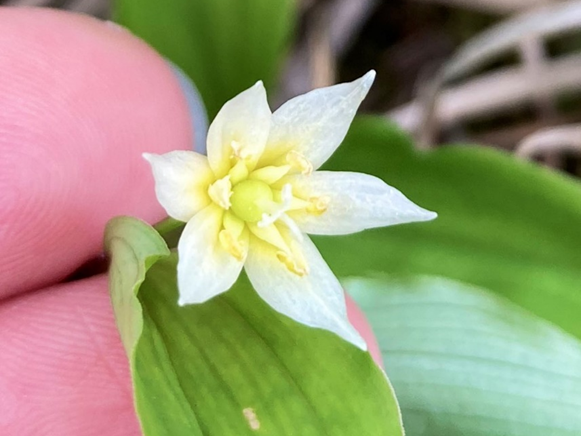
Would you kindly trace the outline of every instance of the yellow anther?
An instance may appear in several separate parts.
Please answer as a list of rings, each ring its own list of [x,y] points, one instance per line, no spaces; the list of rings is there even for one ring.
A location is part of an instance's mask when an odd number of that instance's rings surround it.
[[[307,212],[316,215],[320,215],[324,213],[327,209],[331,199],[327,196],[320,196],[318,197],[312,197],[308,200],[310,204],[307,208]]]
[[[302,154],[295,150],[291,150],[286,156],[286,160],[288,164],[292,167],[296,169],[303,174],[307,175],[312,173],[313,167],[309,160]]]
[[[288,253],[279,250],[276,254],[278,260],[285,265],[288,270],[293,273],[297,275],[302,277],[308,274],[308,267],[305,262],[295,256],[293,256]]]
[[[270,185],[276,182],[286,175],[292,167],[289,165],[283,165],[281,166],[267,166],[254,171],[249,175],[249,179],[258,180]]]
[[[236,158],[240,160],[243,160],[249,157],[249,155],[245,149],[245,147],[235,140],[232,140],[230,144],[232,150],[232,154],[231,156],[232,158]]]
[[[219,232],[219,239],[220,243],[224,249],[239,261],[243,261],[245,252],[244,245],[239,239],[235,238],[231,231],[225,229]]]
[[[230,176],[228,175],[213,183],[208,189],[208,194],[212,201],[227,211],[231,205],[230,198],[232,194],[232,184],[230,180]]]

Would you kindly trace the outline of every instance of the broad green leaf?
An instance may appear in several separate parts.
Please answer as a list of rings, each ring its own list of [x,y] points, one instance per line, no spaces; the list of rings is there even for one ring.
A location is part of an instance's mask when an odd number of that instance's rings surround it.
[[[187,435],[222,436],[264,435],[283,436],[351,436],[355,434],[381,436],[402,436],[402,431],[398,406],[388,381],[369,355],[328,332],[303,326],[275,312],[258,297],[244,277],[230,291],[204,304],[181,307],[177,306],[176,254],[164,255],[151,266],[152,252],[162,253],[151,249],[151,241],[157,240],[156,250],[164,244],[154,229],[136,220],[134,224],[115,220],[108,228],[108,246],[112,259],[112,291],[114,305],[132,298],[137,288],[138,302],[129,310],[116,308],[120,331],[129,328],[131,336],[135,330],[133,326],[143,324],[142,332],[133,348],[129,350],[136,406],[145,436]],[[147,270],[144,282],[140,273]]]
[[[333,269],[338,275],[363,275],[375,271],[392,273],[440,275],[480,286],[502,295],[581,338],[581,184],[569,178],[531,164],[517,161],[509,154],[481,147],[447,147],[424,153],[414,151],[408,138],[383,120],[376,118],[364,118],[355,122],[347,138],[327,166],[332,169],[345,169],[375,174],[402,191],[412,200],[422,206],[439,213],[439,217],[431,222],[391,227],[338,238],[317,238],[316,242]]]
[[[114,10],[116,20],[149,43],[163,55],[183,69],[195,83],[202,96],[211,120],[226,101],[259,80],[263,80],[268,87],[274,83],[295,18],[296,0],[175,0],[171,2],[156,0],[116,0]]]
[[[165,242],[157,232],[151,231],[148,224],[132,217],[121,216],[113,219],[107,224],[104,239],[104,243],[109,253],[114,253],[114,257],[111,263],[109,271],[109,285],[116,321],[124,347],[129,357],[142,332],[143,325],[140,305],[137,297],[137,293],[149,267],[161,257],[168,256],[170,252]],[[139,241],[138,245],[132,241]]]
[[[377,335],[388,375],[393,384],[400,403],[407,435],[415,436],[573,436],[581,433],[581,341],[544,320],[505,299],[483,290],[446,279],[426,277],[407,281],[383,278],[369,279],[351,279],[345,282],[346,287],[365,312]]]

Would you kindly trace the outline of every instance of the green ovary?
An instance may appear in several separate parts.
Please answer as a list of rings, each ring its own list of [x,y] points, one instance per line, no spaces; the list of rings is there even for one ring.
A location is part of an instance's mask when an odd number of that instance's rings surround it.
[[[256,222],[260,221],[267,205],[273,203],[273,193],[270,187],[264,182],[256,180],[246,180],[233,187],[231,199],[231,211],[240,219],[247,222]]]

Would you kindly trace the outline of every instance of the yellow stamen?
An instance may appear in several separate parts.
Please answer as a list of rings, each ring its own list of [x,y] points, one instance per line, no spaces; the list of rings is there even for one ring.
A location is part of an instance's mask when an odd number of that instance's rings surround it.
[[[258,180],[270,185],[276,182],[286,175],[291,168],[291,165],[284,165],[282,166],[267,166],[254,171],[249,175],[249,179]]]
[[[286,160],[288,164],[299,171],[303,174],[307,175],[312,173],[313,167],[309,160],[305,156],[299,152],[295,150],[291,150],[286,156]]]
[[[289,208],[293,197],[292,194],[292,188],[291,184],[285,184],[281,192],[281,204],[275,209],[270,212],[272,213],[263,213],[262,218],[258,223],[258,227],[266,227],[274,223],[284,215]]]
[[[240,160],[244,160],[245,159],[249,156],[244,146],[239,143],[238,141],[234,140],[232,140],[230,144],[232,151],[232,158],[236,158]]]
[[[249,223],[248,226],[251,233],[255,236],[279,249],[279,250],[288,251],[290,250],[287,244],[275,225],[270,225],[266,227],[259,227],[258,225]]]
[[[307,208],[307,212],[318,216],[324,213],[327,209],[331,199],[327,196],[321,196],[319,197],[312,197],[308,200],[310,204]]]
[[[238,160],[234,166],[230,171],[229,174],[231,182],[234,185],[244,180],[248,177],[248,169],[245,162],[242,160]]]
[[[227,211],[231,205],[230,198],[232,195],[232,184],[230,180],[230,176],[228,175],[213,183],[208,189],[208,194],[212,201]]]
[[[220,243],[225,250],[233,256],[239,261],[243,261],[245,252],[243,243],[239,239],[235,238],[231,231],[225,229],[219,232],[219,239]]]
[[[245,227],[245,223],[240,219],[233,214],[232,211],[227,211],[224,215],[223,221],[223,225],[224,229],[229,231],[235,238],[240,238],[241,235]]]
[[[276,254],[278,260],[285,265],[288,270],[293,273],[297,275],[302,277],[308,274],[308,267],[305,262],[295,256],[293,256],[288,253],[279,250]]]
[[[305,209],[311,206],[311,202],[292,196],[288,205],[285,209],[285,211],[291,211]],[[282,190],[273,190],[273,198],[275,202],[282,203],[284,202]]]

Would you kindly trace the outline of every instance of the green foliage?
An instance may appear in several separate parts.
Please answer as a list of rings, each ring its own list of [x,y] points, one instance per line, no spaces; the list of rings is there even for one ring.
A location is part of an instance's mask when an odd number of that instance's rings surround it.
[[[375,329],[384,357],[387,371],[400,401],[407,434],[418,436],[488,436],[581,435],[581,341],[581,188],[578,182],[532,164],[520,162],[505,153],[478,147],[449,147],[427,152],[415,151],[407,137],[381,119],[367,118],[356,121],[343,145],[326,166],[375,174],[399,189],[422,206],[440,213],[434,222],[379,229],[341,238],[316,238],[317,243],[337,275],[382,276],[374,280],[347,280],[347,288],[361,305]],[[382,273],[398,276],[439,275],[471,284],[461,284],[441,279],[423,279],[407,282],[390,281]]]
[[[384,277],[373,279],[350,279],[345,286],[366,313],[378,337],[388,373],[396,391],[401,405],[406,433],[415,436],[571,436],[581,434],[581,341],[505,299],[474,287],[438,278],[428,278],[400,281]]]
[[[375,230],[344,237],[313,238],[338,276],[379,276],[345,282],[367,314],[378,335],[387,368],[401,402],[409,436],[501,436],[572,435],[581,433],[581,315],[581,188],[580,183],[493,150],[474,147],[446,148],[424,153],[414,150],[408,138],[381,118],[357,119],[343,145],[325,167],[374,174],[396,187],[420,205],[440,213],[437,221]],[[368,356],[332,334],[302,326],[273,311],[258,298],[244,277],[227,293],[201,305],[178,308],[175,278],[176,259],[158,233],[146,224],[131,218],[118,218],[108,225],[105,242],[112,256],[111,291],[116,318],[130,360],[138,414],[146,436],[183,435],[402,435],[398,409],[388,382]],[[202,95],[211,119],[228,99],[262,79],[272,87],[296,13],[295,0],[175,0],[169,5],[158,0],[115,0],[115,18],[180,67],[193,79]],[[460,281],[426,278],[401,282],[383,275],[437,275]],[[160,227],[168,242],[175,243],[179,231],[169,221]]]
[[[194,435],[238,436],[254,434],[280,436],[356,435],[395,436],[402,435],[398,406],[388,381],[369,355],[328,332],[303,326],[275,312],[257,296],[245,279],[240,279],[231,291],[204,304],[181,307],[177,306],[176,254],[168,254],[166,245],[153,228],[135,219],[118,217],[107,226],[106,245],[112,258],[110,286],[118,324],[121,334],[132,339],[124,341],[130,359],[138,414],[145,436]]]
[[[528,163],[520,162],[505,153],[485,148],[469,147],[448,147],[424,153],[413,150],[408,138],[380,118],[364,118],[355,122],[346,140],[326,166],[332,169],[345,169],[375,174],[402,191],[417,204],[439,213],[439,217],[432,222],[385,228],[339,238],[316,238],[316,242],[334,271],[341,276],[355,275],[362,276],[376,272],[439,275],[480,286],[505,297],[581,339],[581,187],[576,181]]]
[[[263,80],[268,88],[273,85],[284,53],[284,48],[295,20],[296,0],[174,0],[170,3],[159,0],[115,0],[114,15],[117,21],[145,40],[163,55],[183,69],[195,83],[201,93],[211,120],[225,102],[253,84],[258,80]]]
[[[109,285],[116,321],[124,347],[129,357],[137,342],[142,332],[143,324],[141,313],[141,308],[137,295],[138,290],[145,277],[147,271],[157,260],[171,254],[166,244],[157,232],[148,231],[149,225],[137,219],[129,217],[117,217],[108,223],[105,232],[104,243],[109,253],[114,253],[114,259],[109,270]],[[139,244],[132,244],[128,241],[139,239]]]

